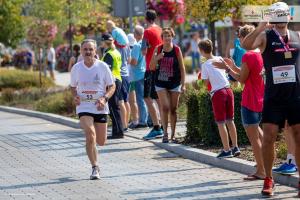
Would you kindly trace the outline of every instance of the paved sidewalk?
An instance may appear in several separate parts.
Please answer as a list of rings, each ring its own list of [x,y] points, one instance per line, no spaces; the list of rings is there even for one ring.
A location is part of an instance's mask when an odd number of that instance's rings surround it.
[[[91,171],[85,151],[83,134],[80,130],[39,119],[10,113],[0,112],[0,200],[17,199],[23,200],[30,199],[53,199],[57,200],[64,199],[97,199],[102,200],[107,199],[111,200],[126,199],[146,200],[165,199],[259,199],[262,181],[242,182],[244,175],[188,160],[161,149],[148,142],[126,137],[120,140],[109,140],[107,146],[98,151],[102,152],[100,160],[102,180],[94,181],[88,180]],[[296,189],[284,186],[279,186],[275,197],[272,199],[291,199],[295,197]]]

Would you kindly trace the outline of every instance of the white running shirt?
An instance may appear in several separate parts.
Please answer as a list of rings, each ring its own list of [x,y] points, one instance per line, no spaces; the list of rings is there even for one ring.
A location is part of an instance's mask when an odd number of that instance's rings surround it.
[[[229,87],[230,86],[226,73],[224,69],[219,69],[215,67],[212,63],[213,62],[217,62],[221,60],[222,58],[218,56],[214,56],[212,59],[208,59],[202,66],[202,72],[201,70],[202,76],[201,74],[201,79],[207,80],[208,79],[212,87],[211,92],[214,92],[225,87]]]
[[[76,114],[83,112],[86,112],[96,114],[108,114],[109,112],[108,104],[106,102],[105,109],[98,111],[95,104],[97,99],[105,95],[106,91],[106,87],[114,84],[114,79],[110,70],[107,64],[97,59],[94,64],[89,68],[84,64],[84,61],[77,63],[72,67],[71,74],[71,87],[76,87],[77,91],[77,95],[80,96],[80,105],[76,106]]]

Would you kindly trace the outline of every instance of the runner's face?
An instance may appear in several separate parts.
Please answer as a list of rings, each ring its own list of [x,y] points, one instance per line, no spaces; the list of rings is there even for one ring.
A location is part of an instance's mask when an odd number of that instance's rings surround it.
[[[96,53],[95,45],[91,42],[86,42],[88,43],[84,43],[81,49],[81,53],[85,60],[86,59],[91,59],[95,57]]]

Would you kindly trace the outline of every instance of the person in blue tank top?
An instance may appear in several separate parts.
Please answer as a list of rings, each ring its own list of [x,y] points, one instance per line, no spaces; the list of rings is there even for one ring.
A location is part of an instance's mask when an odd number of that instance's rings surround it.
[[[235,64],[237,67],[241,67],[242,59],[243,55],[247,52],[246,51],[245,49],[241,47],[239,31],[241,27],[238,27],[236,34],[237,37],[234,40],[234,45],[232,59],[234,60]],[[230,82],[233,87],[237,87],[238,86],[238,82],[230,75],[228,75],[229,79]]]

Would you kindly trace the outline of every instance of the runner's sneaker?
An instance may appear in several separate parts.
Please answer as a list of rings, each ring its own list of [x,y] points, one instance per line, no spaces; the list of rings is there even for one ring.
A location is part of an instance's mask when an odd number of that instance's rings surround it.
[[[236,157],[240,155],[241,153],[239,148],[238,147],[234,147],[232,150],[232,153],[234,157]]]
[[[217,155],[217,158],[232,158],[233,156],[232,151],[231,150],[227,151],[223,150]]]
[[[291,163],[289,164],[287,164],[287,165],[284,169],[279,172],[280,173],[284,175],[292,175],[296,173],[297,171],[297,166],[295,164]]]
[[[92,169],[92,173],[90,177],[90,180],[93,180],[100,179],[100,170],[98,166],[93,166]]]
[[[268,197],[269,197],[274,195],[274,185],[275,187],[273,179],[269,177],[266,177],[264,181],[263,189],[261,193],[262,193],[263,196]]]
[[[273,172],[279,173],[283,170],[285,170],[288,166],[289,164],[285,162],[285,163],[282,164],[278,167],[273,169]]]
[[[154,127],[147,135],[143,137],[144,140],[148,140],[156,138],[161,138],[163,135],[163,130],[161,128],[157,130],[156,131]]]

